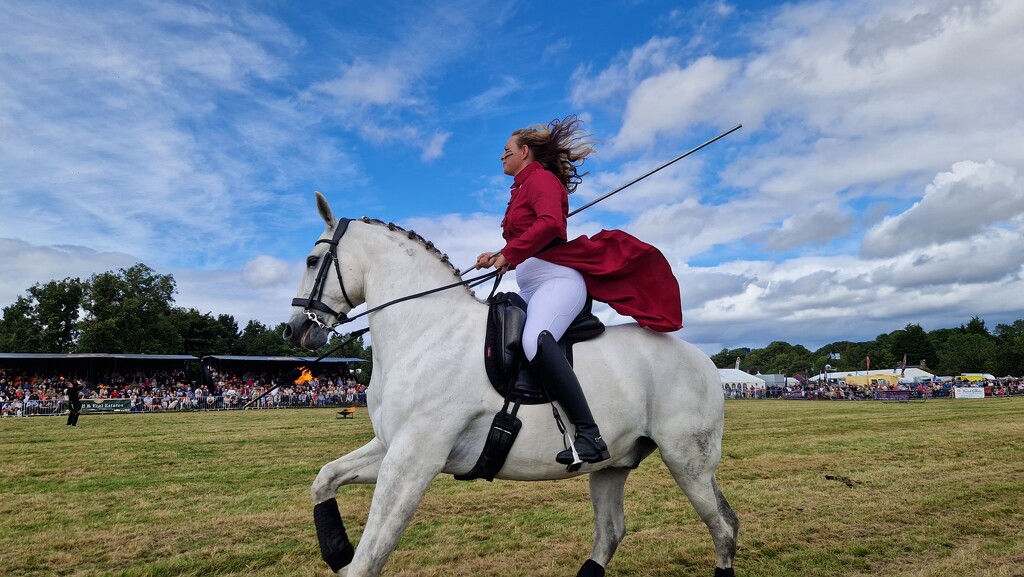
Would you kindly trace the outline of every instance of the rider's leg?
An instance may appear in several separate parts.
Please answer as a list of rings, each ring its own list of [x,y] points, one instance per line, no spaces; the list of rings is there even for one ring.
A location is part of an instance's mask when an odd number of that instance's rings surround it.
[[[578,380],[561,349],[549,331],[543,331],[538,338],[538,351],[532,363],[552,396],[561,404],[569,420],[575,427],[574,453],[572,447],[556,454],[556,461],[562,464],[569,465],[577,462],[576,454],[582,462],[594,463],[606,460],[610,457],[607,447],[593,418],[586,399]]]
[[[523,348],[527,359],[532,361],[537,353],[537,339],[542,331],[548,331],[557,340],[561,339],[567,329],[586,304],[587,294],[585,282],[579,272],[570,268],[546,262],[536,258],[531,258],[520,264],[516,269],[517,281],[520,287],[520,295],[528,304],[526,321],[523,334]]]
[[[528,260],[517,267],[517,279],[528,302],[527,316],[523,337],[524,352],[554,399],[560,403],[576,430],[575,450],[583,462],[599,462],[609,458],[607,447],[603,441],[579,382],[576,376],[557,343],[585,304],[587,295],[585,283],[578,271],[534,258]],[[576,462],[572,448],[556,455],[556,461],[566,465]]]

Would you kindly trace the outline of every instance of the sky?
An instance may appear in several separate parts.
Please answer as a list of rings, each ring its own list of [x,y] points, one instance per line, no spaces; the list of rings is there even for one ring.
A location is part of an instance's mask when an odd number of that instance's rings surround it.
[[[307,254],[324,227],[315,210],[314,191],[324,192],[337,216],[377,218],[415,229],[465,269],[483,251],[501,249],[500,222],[509,195],[499,156],[511,130],[577,113],[599,143],[570,207],[578,207],[740,123],[744,128],[570,219],[569,238],[617,227],[656,246],[667,256],[681,285],[685,328],[676,334],[709,353],[782,341],[814,349],[837,340],[866,341],[916,322],[926,330],[958,326],[979,315],[990,328],[1024,318],[1024,108],[1024,1],[936,0],[629,2],[514,2],[190,2],[13,0],[0,3],[0,307],[10,305],[32,285],[144,264],[177,280],[176,306],[274,325],[288,318]],[[608,324],[627,322],[602,304],[596,311]]]

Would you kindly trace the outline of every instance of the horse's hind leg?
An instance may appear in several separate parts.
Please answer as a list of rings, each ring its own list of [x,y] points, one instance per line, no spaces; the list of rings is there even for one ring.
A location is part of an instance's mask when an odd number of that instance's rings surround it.
[[[385,452],[383,445],[375,438],[364,446],[323,466],[315,479],[311,489],[314,506],[314,519],[323,559],[336,572],[349,564],[353,558],[354,548],[349,540],[342,521],[335,497],[339,486],[347,484],[362,483],[360,484],[375,483]]]
[[[577,577],[603,577],[605,568],[609,562],[626,532],[624,513],[624,485],[631,470],[627,468],[609,468],[591,472],[589,480],[590,492],[594,513],[594,537],[592,553],[587,561],[578,572]]]
[[[732,563],[735,556],[739,526],[739,520],[718,487],[715,478],[715,470],[718,460],[717,455],[711,456],[700,452],[692,446],[681,450],[667,450],[662,446],[662,456],[678,485],[682,489],[709,530],[716,549],[716,577],[733,577]]]

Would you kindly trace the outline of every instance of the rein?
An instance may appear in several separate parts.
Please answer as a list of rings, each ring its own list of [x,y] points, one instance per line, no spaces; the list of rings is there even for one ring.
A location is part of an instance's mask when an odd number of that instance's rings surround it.
[[[308,298],[294,298],[291,306],[302,306],[308,319],[323,329],[338,334],[337,327],[351,322],[359,318],[396,304],[461,286],[473,287],[495,277],[500,277],[503,273],[497,270],[481,275],[443,286],[398,298],[371,308],[350,318],[346,313],[338,313],[321,300],[325,290],[328,276],[332,263],[343,297],[350,308],[355,308],[345,288],[340,268],[341,264],[337,252],[338,244],[345,233],[352,219],[344,218],[338,220],[333,236],[330,240],[326,239],[317,240],[315,244],[329,244],[330,248],[323,258],[312,289]],[[333,315],[337,321],[329,325],[323,321],[317,311]],[[369,330],[365,329],[358,334],[360,335]]]
[[[339,326],[353,321],[361,317],[393,305],[453,288],[461,286],[466,286],[470,288],[502,274],[500,271],[492,271],[485,274],[458,282],[413,294],[398,298],[369,309],[352,317],[347,317],[347,315],[341,315],[345,319],[328,326],[321,325],[321,328],[332,330]]]

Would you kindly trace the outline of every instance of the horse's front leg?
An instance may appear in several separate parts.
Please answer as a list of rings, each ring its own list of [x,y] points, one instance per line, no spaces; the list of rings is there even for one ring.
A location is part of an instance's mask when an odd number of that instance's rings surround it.
[[[408,435],[390,444],[386,455],[381,464],[367,521],[346,577],[378,577],[401,535],[411,520],[426,490],[431,482],[442,469],[451,447],[444,439],[432,438],[426,430],[414,435]]]
[[[350,453],[323,466],[315,479],[311,489],[314,506],[314,520],[323,560],[336,572],[350,563],[353,557],[354,549],[346,533],[336,500],[337,489],[342,485],[358,483],[367,484],[376,482],[380,466],[386,452],[384,447],[375,437],[369,443]]]

